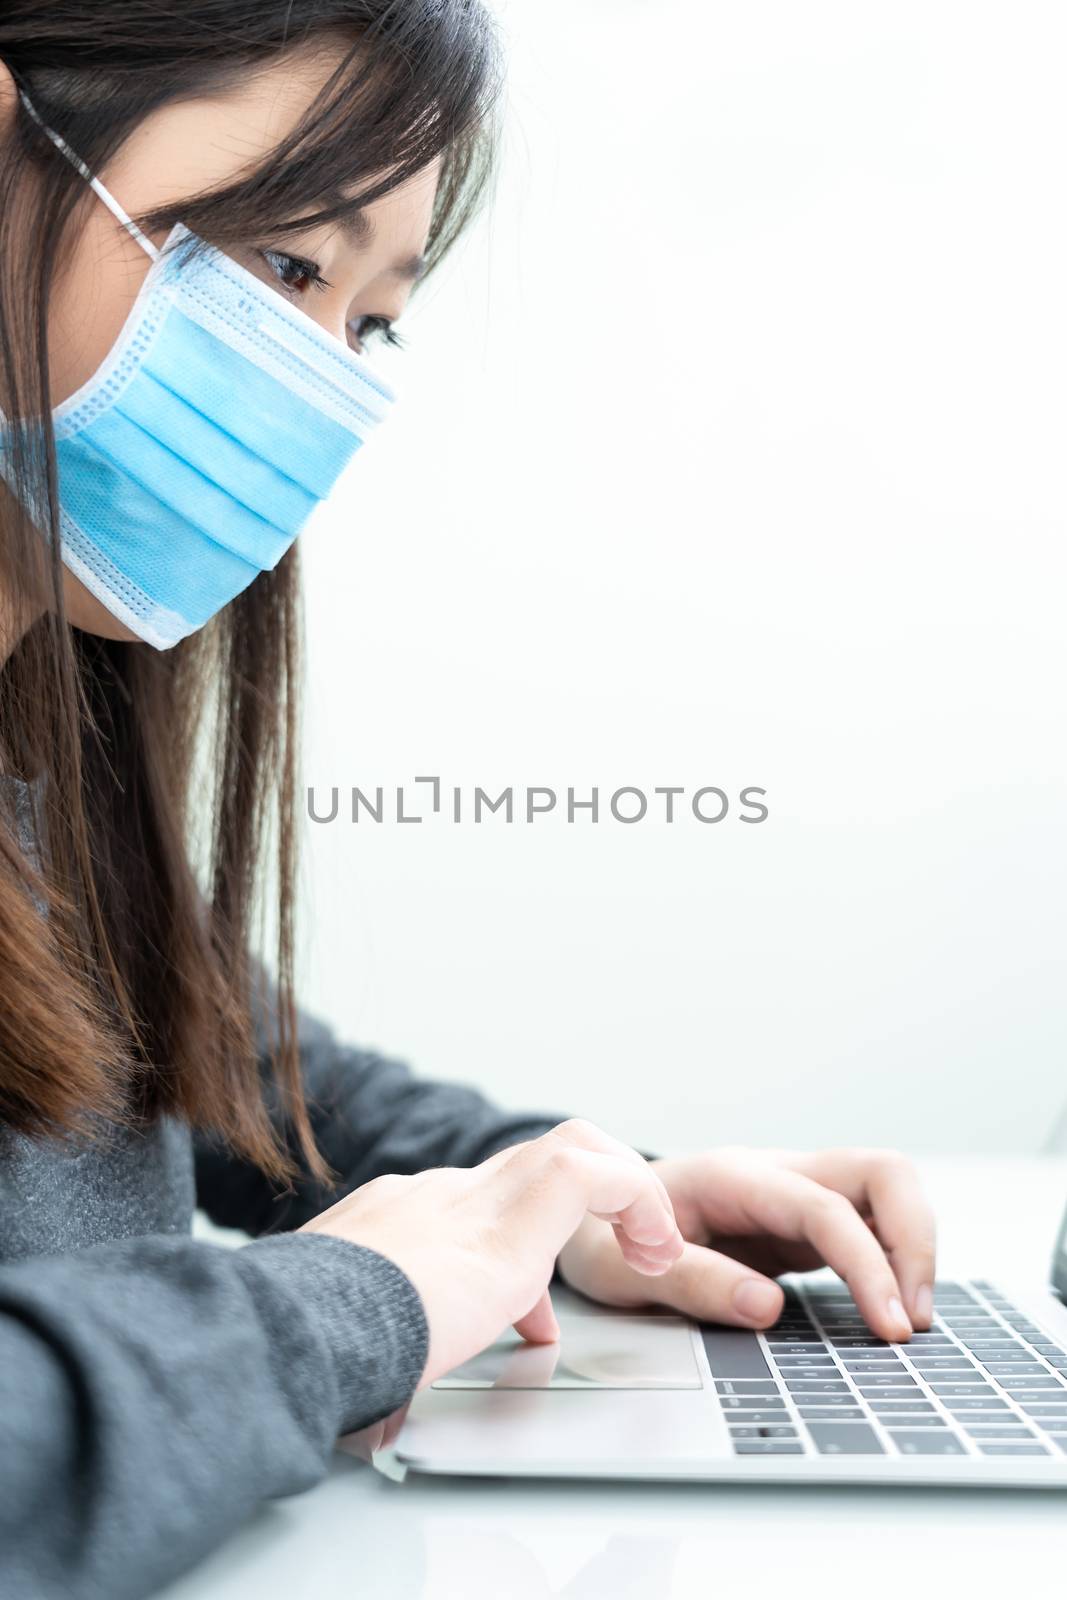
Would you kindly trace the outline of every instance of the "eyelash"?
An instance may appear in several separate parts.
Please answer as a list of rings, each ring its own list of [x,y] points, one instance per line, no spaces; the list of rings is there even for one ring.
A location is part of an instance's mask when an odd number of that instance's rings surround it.
[[[288,293],[299,295],[311,288],[321,291],[332,287],[315,262],[286,252],[263,249],[260,254],[268,267]],[[360,327],[356,337],[362,347],[369,339],[378,338],[394,348],[405,348],[406,342],[403,337],[396,333],[390,320],[382,315],[366,314],[357,319]],[[302,278],[307,281],[302,288],[287,275],[295,271],[296,278]]]

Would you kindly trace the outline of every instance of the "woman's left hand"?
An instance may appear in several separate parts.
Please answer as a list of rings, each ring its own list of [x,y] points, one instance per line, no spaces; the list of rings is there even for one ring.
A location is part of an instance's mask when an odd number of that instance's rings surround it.
[[[814,1153],[728,1147],[700,1155],[661,1159],[651,1164],[668,1191],[686,1247],[676,1262],[662,1276],[647,1278],[626,1264],[609,1223],[588,1217],[563,1248],[557,1263],[565,1282],[593,1299],[616,1306],[666,1304],[698,1319],[751,1327],[767,1327],[778,1319],[784,1299],[775,1275],[830,1266],[844,1279],[872,1332],[894,1342],[930,1327],[935,1263],[935,1224],[912,1163],[892,1150],[836,1148]]]

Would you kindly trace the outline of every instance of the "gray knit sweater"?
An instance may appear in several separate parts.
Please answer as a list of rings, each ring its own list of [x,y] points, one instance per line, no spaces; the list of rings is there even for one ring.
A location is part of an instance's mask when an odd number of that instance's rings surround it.
[[[427,1326],[419,1295],[398,1266],[370,1249],[325,1236],[290,1232],[339,1196],[383,1173],[412,1173],[437,1165],[471,1166],[501,1147],[544,1132],[559,1117],[503,1115],[471,1088],[416,1079],[398,1062],[339,1043],[326,1025],[301,1012],[299,1038],[305,1081],[320,1149],[343,1182],[328,1193],[306,1180],[281,1199],[259,1173],[219,1144],[166,1117],[141,1133],[108,1127],[89,1145],[33,1141],[0,1129],[0,1596],[13,1600],[131,1600],[150,1594],[215,1546],[262,1500],[304,1490],[322,1477],[336,1436],[386,1416],[412,1396],[426,1360]],[[257,1236],[238,1251],[190,1237],[191,1218],[197,1204],[215,1221]],[[262,975],[256,999],[257,1036],[266,1052],[274,1027],[273,988]]]

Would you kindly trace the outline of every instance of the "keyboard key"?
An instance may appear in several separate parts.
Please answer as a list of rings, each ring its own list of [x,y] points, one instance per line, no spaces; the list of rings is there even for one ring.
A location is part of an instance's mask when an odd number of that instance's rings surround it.
[[[977,1370],[972,1362],[961,1352],[958,1356],[952,1357],[927,1359],[917,1355],[913,1360],[912,1364],[917,1372],[923,1375],[954,1371],[968,1371],[973,1372]]]
[[[979,1447],[982,1454],[990,1456],[1047,1456],[1052,1453],[1045,1445],[1036,1442],[1032,1444],[1006,1443],[990,1443],[980,1442]]]
[[[1009,1408],[1005,1400],[994,1397],[971,1398],[961,1397],[947,1397],[942,1400],[945,1408],[953,1414],[959,1414],[976,1411],[986,1411],[1007,1412]]]
[[[887,1341],[878,1340],[869,1336],[865,1338],[859,1337],[847,1337],[831,1338],[831,1342],[835,1349],[841,1351],[847,1349],[878,1351],[883,1351],[890,1348]]]
[[[889,1401],[877,1399],[871,1402],[871,1410],[875,1416],[880,1417],[928,1414],[935,1414],[935,1407],[928,1401],[923,1400],[907,1401]]]
[[[793,1356],[826,1355],[825,1345],[821,1341],[817,1343],[779,1343],[768,1340],[769,1348],[777,1360],[786,1355]]]
[[[715,1387],[718,1394],[723,1395],[738,1395],[753,1394],[777,1396],[781,1393],[776,1382],[772,1380],[750,1380],[728,1379],[716,1381]]]
[[[788,1422],[788,1414],[784,1408],[777,1410],[765,1408],[760,1409],[750,1409],[728,1413],[726,1421],[731,1425],[747,1425],[751,1426],[778,1425]]]
[[[741,1411],[728,1411],[725,1421],[732,1422],[789,1422],[789,1411],[785,1410],[784,1403],[780,1402],[775,1405],[747,1406]],[[734,1405],[726,1400],[725,1405]]]
[[[942,1428],[949,1426],[947,1419],[929,1409],[929,1414],[922,1414],[917,1410],[909,1408],[903,1412],[885,1416],[880,1409],[875,1412],[877,1419],[886,1427],[892,1430],[900,1430]]]
[[[952,1346],[952,1341],[946,1334],[935,1331],[916,1331],[912,1336],[907,1346],[908,1349],[917,1348]]]
[[[820,1356],[774,1356],[775,1366],[781,1371],[826,1370],[837,1371],[837,1366],[832,1355],[828,1353]]]
[[[869,1390],[866,1386],[861,1384],[859,1388],[860,1393],[866,1401],[871,1402],[879,1399],[904,1401],[919,1400],[923,1392],[914,1384],[910,1387],[903,1386],[873,1390]]]
[[[909,1353],[909,1360],[917,1367],[929,1367],[934,1370],[948,1366],[973,1366],[973,1358],[967,1351],[954,1347],[952,1349],[929,1351],[921,1348]]]
[[[856,1378],[857,1386],[863,1394],[875,1393],[879,1391],[898,1388],[911,1389],[917,1389],[918,1385],[913,1377],[903,1370],[898,1374],[876,1375],[866,1375]]]
[[[832,1423],[811,1421],[808,1425],[813,1441],[821,1454],[878,1455],[885,1453],[884,1448],[870,1425],[865,1423],[839,1422]]]
[[[951,1433],[939,1433],[933,1430],[927,1431],[903,1431],[892,1429],[890,1435],[896,1447],[902,1454],[915,1455],[949,1454],[954,1455],[967,1454],[964,1445]]]
[[[998,1375],[998,1381],[1003,1385],[1014,1384],[1019,1387],[1026,1387],[1033,1383],[1058,1392],[1067,1400],[1067,1386],[1064,1382],[1064,1374],[1058,1372],[1050,1372],[1044,1368],[1036,1375],[1029,1372],[1023,1372]]]
[[[1062,1386],[1054,1380],[1020,1380],[1016,1382],[1006,1377],[1001,1380],[1001,1387],[1014,1398],[1044,1398],[1051,1403],[1061,1399],[1067,1403],[1067,1393]]]
[[[953,1396],[975,1398],[986,1396],[997,1397],[997,1392],[990,1383],[955,1383],[933,1382],[931,1386],[933,1393],[941,1397],[949,1397]]]
[[[706,1326],[701,1329],[701,1337],[713,1378],[739,1378],[770,1379],[772,1375],[757,1336],[746,1331]]]
[[[779,1394],[772,1396],[720,1396],[720,1404],[725,1411],[732,1411],[756,1408],[766,1410],[779,1410],[784,1411],[786,1407],[784,1398]]]
[[[970,1437],[978,1439],[1023,1439],[1036,1437],[1033,1431],[1023,1425],[1013,1421],[999,1426],[982,1424],[976,1425],[965,1423],[964,1430]]]
[[[787,1389],[792,1393],[845,1394],[849,1393],[849,1386],[843,1380],[829,1381],[806,1377],[786,1377],[785,1381]]]
[[[751,1426],[730,1426],[730,1433],[732,1438],[794,1438],[798,1436],[795,1428],[788,1425],[777,1425]]]
[[[830,1419],[851,1416],[861,1419],[864,1414],[858,1403],[852,1396],[844,1397],[828,1396],[830,1397],[812,1397],[813,1402],[810,1406],[804,1403],[802,1397],[798,1407],[800,1416],[804,1419]]]
[[[898,1357],[891,1360],[870,1360],[863,1358],[856,1359],[844,1357],[841,1362],[845,1370],[853,1375],[863,1373],[886,1374],[898,1373],[905,1374],[907,1370]]]
[[[734,1443],[734,1453],[738,1455],[788,1455],[799,1456],[804,1454],[804,1447],[801,1443],[775,1440],[739,1440]]]
[[[1013,1373],[1021,1373],[1030,1378],[1045,1378],[1046,1368],[1039,1362],[1015,1362],[1014,1357],[1008,1362],[1002,1362],[988,1355],[981,1361],[987,1373],[992,1373],[994,1379],[1002,1375],[1009,1379]]]
[[[1048,1420],[1053,1421],[1062,1419],[1067,1420],[1067,1406],[1057,1405],[1051,1406],[1037,1402],[1020,1402],[1020,1408],[1028,1416],[1041,1420]]]

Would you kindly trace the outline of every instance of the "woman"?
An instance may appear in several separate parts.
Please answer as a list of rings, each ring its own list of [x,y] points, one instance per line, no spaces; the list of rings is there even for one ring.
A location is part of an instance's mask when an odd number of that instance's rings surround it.
[[[892,1153],[721,1152],[647,1160],[584,1122],[499,1114],[471,1089],[415,1080],[402,1065],[344,1046],[294,1005],[291,980],[297,646],[296,533],[389,407],[391,396],[366,357],[471,216],[491,168],[497,63],[491,24],[476,0],[63,0],[8,0],[0,19],[0,687],[0,1591],[14,1596],[145,1595],[218,1542],[259,1500],[304,1489],[322,1475],[335,1436],[392,1416],[420,1388],[514,1325],[532,1341],[557,1332],[546,1289],[556,1269],[580,1292],[616,1305],[662,1302],[702,1317],[767,1327],[782,1306],[774,1274],[828,1262],[847,1278],[872,1329],[893,1339],[930,1324],[933,1228],[910,1167]],[[270,846],[277,853],[277,983],[252,959],[250,925]],[[193,1205],[258,1237],[237,1252],[189,1236]]]

